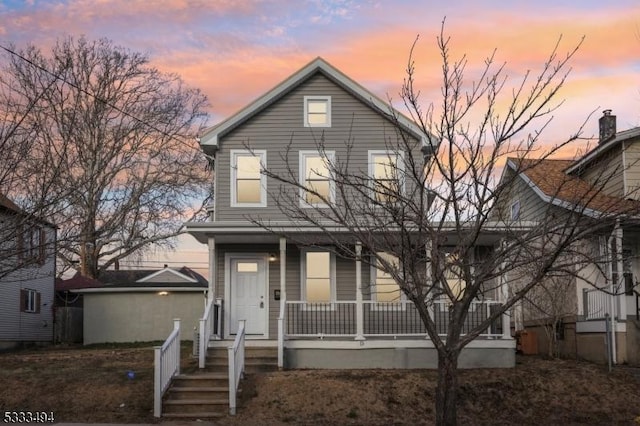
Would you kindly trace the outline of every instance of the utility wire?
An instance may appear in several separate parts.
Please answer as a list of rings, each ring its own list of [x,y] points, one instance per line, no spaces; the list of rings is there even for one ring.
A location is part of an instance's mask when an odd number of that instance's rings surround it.
[[[148,123],[134,115],[109,102],[69,81],[62,76],[59,75],[34,62],[11,49],[1,44],[0,43],[0,48],[12,55],[26,62],[32,66],[42,71],[58,80],[79,91],[108,106],[130,118],[152,129],[153,130],[179,142],[191,148],[191,147],[183,136],[170,134]]]

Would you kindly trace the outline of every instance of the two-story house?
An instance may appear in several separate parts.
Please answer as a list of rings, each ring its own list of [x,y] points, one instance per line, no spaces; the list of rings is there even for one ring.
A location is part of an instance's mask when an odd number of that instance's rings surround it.
[[[638,295],[637,288],[640,265],[637,258],[640,252],[638,218],[640,211],[640,127],[616,132],[616,118],[608,109],[599,120],[599,139],[597,145],[577,160],[555,160],[511,159],[507,161],[502,182],[511,182],[511,187],[501,202],[501,215],[506,220],[543,221],[547,218],[564,214],[580,215],[595,220],[613,215],[618,218],[614,226],[604,229],[594,226],[594,232],[581,242],[580,253],[584,253],[584,259],[576,264],[575,271],[548,288],[546,301],[535,300],[523,303],[517,310],[517,322],[538,330],[539,345],[543,351],[549,344],[541,326],[555,316],[560,320],[555,334],[559,339],[558,346],[561,355],[578,357],[600,362],[607,361],[607,350],[611,351],[613,362],[640,363],[640,335],[638,325]],[[615,330],[615,339],[606,345],[606,329]]]
[[[384,182],[393,169],[422,173],[423,162],[433,154],[427,137],[416,124],[321,58],[317,58],[240,111],[204,132],[200,139],[201,147],[215,165],[215,195],[208,222],[186,224],[186,230],[209,247],[209,303],[215,304],[219,327],[215,332],[219,340],[210,340],[209,346],[228,346],[238,330],[240,320],[244,320],[248,345],[279,346],[282,366],[291,368],[436,368],[437,355],[414,306],[401,296],[397,283],[376,267],[341,254],[331,246],[341,231],[339,227],[287,214],[287,203],[301,203],[298,207],[313,206],[319,215],[344,193],[332,177],[326,162],[339,162],[354,173]],[[459,365],[463,367],[502,367],[514,365],[514,344],[508,328],[500,322],[463,350]],[[483,317],[497,300],[477,301],[476,317]],[[291,189],[274,177],[274,173],[292,177],[301,184]],[[400,148],[389,141],[397,141],[399,132],[410,141]],[[346,231],[341,238],[353,242],[354,252],[359,253],[358,242]],[[408,157],[421,159],[420,164],[408,164]],[[446,307],[436,315],[446,316]]]
[[[54,225],[44,220],[32,216],[26,213],[4,195],[0,195],[0,349],[6,349],[29,343],[52,343],[54,329],[53,312],[55,273],[55,261],[56,229]]]

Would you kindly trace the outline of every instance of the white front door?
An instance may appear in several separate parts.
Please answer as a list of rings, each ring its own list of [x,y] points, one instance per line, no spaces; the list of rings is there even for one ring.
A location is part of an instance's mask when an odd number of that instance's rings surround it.
[[[237,333],[239,320],[246,320],[245,331],[247,335],[266,335],[267,302],[266,298],[267,288],[266,260],[261,257],[232,257],[229,264],[231,295],[229,332],[233,335]]]

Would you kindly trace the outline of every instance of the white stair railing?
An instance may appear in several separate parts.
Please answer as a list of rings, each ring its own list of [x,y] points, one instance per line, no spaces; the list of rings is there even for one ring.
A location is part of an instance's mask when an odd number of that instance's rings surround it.
[[[155,346],[154,351],[154,417],[160,417],[162,412],[162,397],[170,385],[172,378],[180,373],[180,319],[174,319],[174,328],[162,346]]]
[[[203,316],[199,321],[199,363],[199,368],[205,368],[205,362],[209,340],[212,332],[214,317],[214,299],[208,299]]]
[[[244,376],[245,362],[245,320],[240,320],[239,322],[238,331],[233,346],[228,348],[229,383],[229,406],[231,415],[236,415],[237,400],[237,392],[240,379]]]

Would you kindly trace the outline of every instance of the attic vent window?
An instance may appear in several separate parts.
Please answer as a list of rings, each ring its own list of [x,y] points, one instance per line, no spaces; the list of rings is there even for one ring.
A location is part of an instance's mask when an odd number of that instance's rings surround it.
[[[305,127],[331,127],[331,96],[304,96],[304,123]]]

